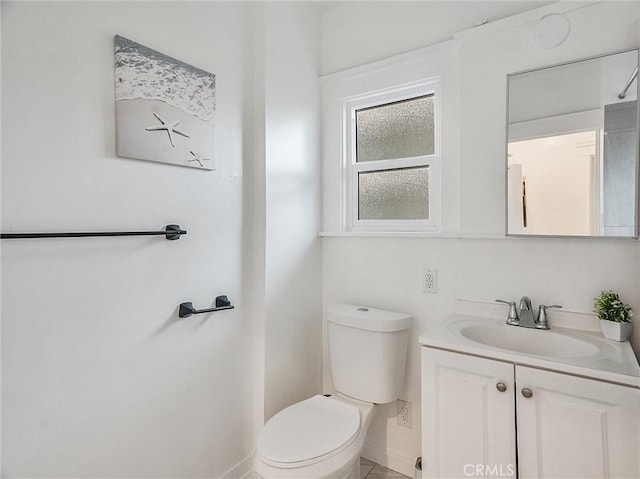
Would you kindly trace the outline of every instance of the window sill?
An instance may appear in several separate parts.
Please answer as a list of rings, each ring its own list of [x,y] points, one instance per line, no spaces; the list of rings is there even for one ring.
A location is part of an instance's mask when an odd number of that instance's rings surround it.
[[[503,233],[462,233],[450,232],[400,231],[396,232],[392,231],[357,231],[341,232],[322,231],[317,234],[320,238],[340,237],[361,237],[382,238],[386,237],[393,238],[420,238],[443,239],[464,239],[507,240],[513,241],[520,240],[528,241],[535,240],[561,239],[568,240],[580,240],[590,239],[620,241],[625,240],[635,241],[639,238],[604,236],[597,237],[591,236],[560,236],[538,235],[510,235],[508,236]]]
[[[363,231],[333,232],[323,231],[319,233],[319,237],[382,237],[405,238],[422,238],[445,239],[506,239],[507,237],[502,233],[466,233],[444,232],[426,232],[410,231],[406,232],[382,231],[371,231],[367,232]]]

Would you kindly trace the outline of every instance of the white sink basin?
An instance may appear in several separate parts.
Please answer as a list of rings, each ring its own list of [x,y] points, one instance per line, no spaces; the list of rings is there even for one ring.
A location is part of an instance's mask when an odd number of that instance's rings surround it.
[[[549,330],[537,330],[505,325],[498,326],[492,323],[488,324],[481,324],[475,323],[453,325],[461,335],[470,340],[488,346],[515,352],[545,357],[568,358],[575,358],[599,355],[600,348],[591,342]]]
[[[599,331],[581,330],[551,326],[552,330],[539,330],[507,325],[506,318],[498,318],[494,316],[482,316],[460,313],[454,313],[441,323],[431,326],[420,336],[419,341],[422,346],[430,347],[485,357],[526,366],[541,368],[614,382],[640,388],[640,367],[629,342],[620,343],[606,339]]]

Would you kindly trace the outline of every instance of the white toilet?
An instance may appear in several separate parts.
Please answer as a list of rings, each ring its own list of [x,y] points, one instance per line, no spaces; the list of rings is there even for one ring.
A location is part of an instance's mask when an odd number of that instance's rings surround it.
[[[413,320],[409,315],[346,304],[328,306],[326,313],[331,374],[337,394],[329,397],[318,395],[284,409],[267,421],[258,436],[254,465],[256,476],[265,479],[301,479],[305,478],[360,479],[359,460],[367,431],[373,417],[375,405],[395,401],[403,391],[409,329]]]

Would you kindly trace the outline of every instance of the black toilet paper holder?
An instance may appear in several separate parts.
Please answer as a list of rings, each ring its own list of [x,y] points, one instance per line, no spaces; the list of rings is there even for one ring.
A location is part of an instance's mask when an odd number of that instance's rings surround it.
[[[199,314],[220,311],[225,310],[234,309],[235,306],[229,300],[226,295],[221,295],[216,297],[215,302],[215,307],[206,309],[198,310],[194,308],[192,302],[184,302],[179,305],[179,317],[184,318],[188,317],[194,314]]]

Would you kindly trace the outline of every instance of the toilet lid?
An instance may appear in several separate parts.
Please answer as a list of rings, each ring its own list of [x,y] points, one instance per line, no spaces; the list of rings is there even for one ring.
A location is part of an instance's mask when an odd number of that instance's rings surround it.
[[[360,428],[360,414],[357,407],[319,395],[295,404],[281,411],[270,419],[261,430],[257,442],[257,449],[260,454],[271,461],[281,463],[290,463],[307,461],[327,455],[347,444],[356,436]]]

